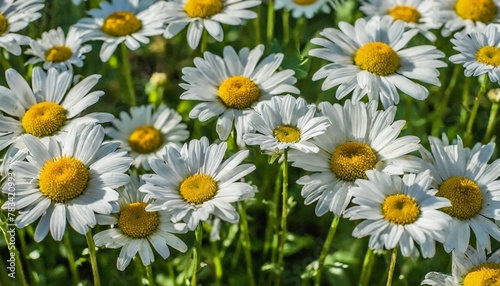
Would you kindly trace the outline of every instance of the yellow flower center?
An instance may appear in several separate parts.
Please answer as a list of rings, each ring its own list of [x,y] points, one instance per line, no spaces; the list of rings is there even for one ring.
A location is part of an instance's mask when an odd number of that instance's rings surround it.
[[[445,197],[451,201],[451,207],[444,207],[442,210],[451,216],[462,220],[466,220],[474,217],[481,211],[483,199],[482,193],[479,187],[470,179],[457,176],[451,177],[441,183],[439,190],[435,196]]]
[[[129,139],[129,145],[135,152],[143,154],[147,154],[155,151],[159,149],[163,145],[164,141],[163,136],[159,130],[152,126],[141,126],[137,128],[130,134]]]
[[[0,14],[0,35],[4,34],[8,29],[9,28],[9,24],[8,21],[3,14]]]
[[[333,173],[339,178],[344,181],[354,181],[357,179],[367,179],[366,171],[374,168],[378,161],[375,153],[368,145],[358,142],[347,142],[337,147],[334,151],[331,158],[330,167]]]
[[[118,37],[130,35],[138,31],[142,28],[142,23],[133,13],[125,11],[118,11],[120,12],[115,12],[111,14],[105,19],[102,27],[101,28],[102,32],[115,37]]]
[[[468,272],[463,281],[463,286],[495,286],[500,285],[500,263],[485,263],[475,267],[470,271]]]
[[[56,203],[65,203],[81,195],[87,187],[90,176],[87,167],[79,160],[73,157],[64,155],[62,156],[53,158],[47,161],[42,168],[38,176],[39,182],[39,189],[44,196]]]
[[[385,219],[389,221],[394,224],[403,225],[414,223],[418,218],[420,214],[420,208],[417,203],[413,198],[408,196],[404,194],[395,194],[387,197],[382,204],[382,213]]]
[[[418,23],[419,19],[420,19],[421,15],[417,9],[415,7],[403,5],[398,5],[400,6],[395,6],[388,11],[388,15],[392,16],[395,20],[401,20],[405,22],[412,23]]]
[[[54,46],[45,52],[45,59],[48,61],[59,63],[57,62],[63,62],[67,60],[71,57],[73,53],[72,53],[71,49],[65,46]]]
[[[37,137],[41,137],[50,136],[59,131],[66,121],[66,110],[61,106],[53,102],[41,102],[34,105],[27,110],[21,121],[22,126],[25,132]]]
[[[500,65],[500,48],[496,47],[486,46],[479,49],[476,54],[477,61],[487,65],[490,65],[496,67]]]
[[[238,75],[239,76],[234,76],[227,79],[219,86],[218,93],[219,97],[228,108],[241,109],[239,110],[250,108],[254,102],[258,101],[260,94],[260,90],[258,86],[253,81],[246,77]]]
[[[396,52],[387,44],[382,42],[372,42],[364,45],[355,52],[354,57],[354,62],[360,69],[365,70],[376,75],[382,76],[386,76],[395,73],[399,69],[400,65],[400,59]]]
[[[311,5],[317,2],[317,0],[293,0],[294,3],[298,5],[306,6]]]
[[[280,125],[273,130],[273,134],[276,139],[280,142],[290,143],[294,143],[299,141],[301,136],[301,132],[300,129],[294,126],[290,125]]]
[[[135,202],[123,207],[119,214],[118,223],[119,228],[128,236],[135,239],[147,238],[157,230],[160,222],[159,217],[157,212],[147,212],[145,209],[148,203],[140,202]]]
[[[188,0],[185,5],[184,8],[187,15],[192,18],[207,18],[221,12],[223,7],[223,0]]]
[[[217,183],[211,176],[204,174],[194,174],[183,180],[180,185],[179,190],[180,194],[187,203],[200,204],[214,197],[217,192],[218,188]]]
[[[495,19],[497,12],[497,8],[493,0],[457,0],[455,4],[455,10],[458,16],[464,19],[475,21],[479,21],[485,23],[489,23]]]

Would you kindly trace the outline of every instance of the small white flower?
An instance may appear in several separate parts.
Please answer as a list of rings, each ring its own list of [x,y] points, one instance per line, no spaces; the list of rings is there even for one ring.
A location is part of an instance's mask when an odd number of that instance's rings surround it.
[[[284,9],[291,11],[293,18],[300,18],[302,15],[309,19],[313,18],[315,14],[321,11],[328,14],[340,4],[343,0],[276,0],[274,5],[275,10]]]

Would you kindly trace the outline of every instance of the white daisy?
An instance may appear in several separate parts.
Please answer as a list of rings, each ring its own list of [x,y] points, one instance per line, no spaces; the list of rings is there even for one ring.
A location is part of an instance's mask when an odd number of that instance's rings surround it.
[[[18,72],[12,69],[8,69],[5,74],[6,81],[10,89],[0,86],[0,109],[4,114],[0,114],[0,151],[13,144],[18,148],[23,149],[22,138],[29,134],[42,139],[63,134],[72,128],[72,124],[96,122],[102,123],[111,121],[114,117],[107,113],[93,113],[80,117],[80,113],[97,102],[104,92],[100,91],[89,92],[98,82],[100,75],[92,75],[86,78],[71,88],[70,87],[73,80],[73,71],[59,71],[54,68],[49,69],[48,73],[44,72],[40,67],[34,67],[32,75],[32,89]]]
[[[39,10],[44,9],[44,0],[4,0],[0,2],[0,46],[16,56],[20,55],[22,51],[20,46],[29,44],[31,40],[28,36],[15,33],[28,26],[29,23],[38,19],[42,16]]]
[[[131,180],[120,194],[118,201],[120,206],[120,210],[117,214],[104,217],[100,216],[98,223],[115,225],[117,227],[102,231],[94,235],[94,239],[96,246],[104,246],[107,248],[121,248],[119,256],[117,260],[117,269],[122,271],[127,267],[134,256],[138,253],[144,266],[148,266],[155,260],[151,245],[165,260],[170,254],[168,245],[184,253],[187,249],[186,244],[172,233],[187,233],[187,228],[185,223],[171,223],[170,216],[167,211],[148,212],[145,210],[149,202],[144,199],[145,194],[139,192],[139,188],[142,183],[136,175],[130,175]]]
[[[356,180],[357,185],[349,190],[349,194],[353,197],[352,201],[355,205],[346,210],[344,215],[351,220],[364,219],[353,229],[353,236],[359,238],[370,236],[369,245],[370,249],[392,249],[399,245],[401,253],[406,257],[419,255],[415,243],[419,245],[421,254],[425,259],[435,256],[435,241],[442,242],[446,239],[444,231],[452,218],[437,209],[451,206],[450,200],[435,196],[436,190],[429,188],[432,180],[429,172],[422,172],[417,175],[413,174],[404,175],[402,179],[398,176],[391,175],[373,170],[366,172],[367,180],[361,179]]]
[[[465,69],[464,74],[469,77],[472,76],[478,76],[487,73],[491,82],[500,82],[500,26],[497,24],[489,24],[486,28],[479,32],[472,32],[468,34],[464,32],[456,33],[451,41],[454,45],[454,49],[461,53],[459,53],[450,57],[450,61],[456,64],[463,64]]]
[[[160,105],[154,112],[151,104],[146,106],[130,107],[130,115],[123,110],[120,114],[120,119],[113,120],[114,127],[110,127],[106,128],[107,135],[113,139],[118,140],[123,148],[129,150],[130,156],[134,158],[134,165],[137,169],[142,166],[145,170],[150,170],[148,161],[153,158],[161,158],[162,149],[165,145],[172,146],[181,147],[181,143],[189,137],[189,133],[186,124],[182,123],[182,118],[175,110],[167,108],[165,105]]]
[[[443,27],[441,33],[443,36],[447,37],[456,31],[462,30],[468,33],[478,31],[482,31],[487,24],[500,22],[500,0],[443,0],[437,1],[440,5],[438,15],[438,19],[443,23]]]
[[[419,31],[415,29],[404,32],[404,21],[395,21],[389,16],[380,17],[374,16],[370,20],[358,19],[353,26],[345,22],[338,23],[340,30],[332,28],[326,28],[320,34],[328,39],[315,38],[310,41],[324,48],[312,49],[308,54],[331,62],[318,70],[313,76],[313,80],[325,79],[321,89],[326,90],[335,86],[340,85],[336,91],[336,97],[340,99],[353,92],[352,98],[355,102],[366,94],[370,100],[380,100],[385,108],[398,103],[399,97],[398,90],[418,100],[425,100],[429,93],[425,87],[412,81],[417,80],[422,82],[440,86],[439,75],[437,68],[446,67],[446,63],[437,59],[444,57],[444,54],[433,46],[427,45],[417,46],[404,49],[407,44]]]
[[[7,149],[7,150],[3,156],[4,157],[0,159],[0,178],[1,176],[0,182],[4,179],[6,178],[10,168],[10,164],[17,161],[21,161],[24,160],[27,154],[27,150],[23,149],[24,150],[19,150],[18,148],[12,147]]]
[[[246,199],[249,193],[253,193],[252,185],[239,180],[256,169],[253,164],[240,164],[249,154],[249,150],[241,150],[223,162],[223,158],[227,147],[226,142],[210,145],[207,137],[203,137],[199,140],[192,140],[188,143],[184,144],[181,150],[167,145],[164,149],[163,159],[151,159],[150,165],[155,174],[146,174],[141,177],[147,183],[140,187],[140,191],[147,193],[146,199],[154,199],[146,209],[149,211],[168,210],[172,213],[172,221],[177,222],[182,221],[186,222],[190,230],[194,230],[200,221],[206,221],[212,215],[234,224],[240,219],[238,213],[231,203]]]
[[[397,138],[405,124],[404,120],[393,122],[396,112],[396,106],[391,107],[384,111],[377,111],[378,102],[373,101],[368,104],[361,102],[355,103],[347,100],[343,106],[336,104],[332,105],[326,102],[320,103],[318,107],[322,115],[327,116],[332,123],[325,133],[312,139],[311,142],[319,147],[319,152],[306,154],[291,149],[288,160],[295,162],[291,165],[314,173],[300,178],[297,183],[303,186],[301,194],[305,199],[304,203],[308,205],[317,201],[316,210],[316,215],[320,216],[329,211],[333,212],[336,216],[341,216],[351,199],[348,190],[355,185],[356,179],[366,179],[366,171],[374,169],[391,174],[401,175],[406,171],[417,171],[419,167],[414,167],[413,158],[406,155],[419,149],[419,138],[414,136],[406,136]]]
[[[444,243],[444,247],[447,252],[454,250],[465,252],[470,241],[470,229],[475,235],[478,250],[491,252],[490,236],[496,240],[500,240],[500,228],[492,220],[500,220],[500,179],[500,158],[489,164],[487,164],[494,151],[494,143],[483,145],[477,143],[472,149],[463,147],[462,141],[459,136],[456,143],[450,145],[447,138],[444,134],[442,140],[434,137],[429,137],[432,154],[423,149],[421,150],[424,161],[423,169],[431,169],[433,179],[432,187],[438,190],[437,196],[445,197],[451,201],[452,206],[442,210],[451,216],[453,220],[447,230],[447,239]]]
[[[38,242],[44,239],[50,230],[52,237],[59,242],[64,235],[67,220],[74,230],[81,234],[86,234],[88,230],[96,224],[96,214],[110,214],[119,194],[113,189],[125,185],[129,180],[129,176],[123,173],[129,169],[132,159],[126,156],[126,151],[115,152],[119,144],[103,144],[105,132],[102,126],[87,124],[79,134],[73,129],[69,131],[64,141],[60,142],[52,138],[44,143],[33,135],[24,136],[23,141],[30,153],[27,157],[27,161],[16,161],[9,166],[16,175],[16,195],[15,208],[20,212],[16,219],[16,227],[23,228],[40,218],[34,234],[34,239]],[[4,187],[3,192],[7,191]]]
[[[169,39],[175,36],[189,24],[187,34],[187,41],[189,46],[194,49],[198,46],[204,29],[216,40],[220,43],[223,39],[224,33],[221,24],[234,25],[242,25],[244,19],[253,19],[257,17],[257,13],[246,9],[261,5],[261,0],[173,0],[166,3],[168,12],[166,18],[167,27],[163,35],[165,38]]]
[[[275,10],[284,9],[291,11],[293,18],[299,18],[303,16],[309,19],[313,18],[315,14],[321,11],[328,14],[340,4],[344,0],[276,0],[274,8]]]
[[[89,45],[83,45],[83,39],[81,33],[74,28],[70,28],[66,37],[62,29],[59,27],[57,28],[43,33],[41,39],[31,41],[30,45],[31,49],[28,49],[25,54],[35,56],[25,62],[28,64],[35,64],[39,62],[43,62],[43,68],[47,70],[51,67],[54,67],[60,70],[73,69],[73,65],[78,67],[82,67],[85,56],[84,54],[89,52],[93,48]]]
[[[411,28],[415,28],[430,41],[436,41],[436,36],[429,30],[434,29],[439,29],[441,25],[437,18],[436,14],[439,9],[439,1],[431,0],[363,0],[360,8],[359,9],[366,15],[370,17],[378,15],[380,16],[387,15],[391,16],[395,20],[400,20],[404,22],[406,27]]]
[[[330,123],[326,116],[315,117],[316,107],[308,104],[303,98],[296,98],[290,95],[287,95],[283,97],[275,96],[269,101],[265,101],[258,104],[255,109],[256,113],[251,117],[250,124],[258,133],[246,133],[243,137],[247,145],[259,145],[261,150],[282,153],[285,149],[290,148],[298,150],[306,153],[319,151],[318,147],[308,140],[324,133]]]
[[[120,43],[124,42],[127,47],[131,50],[136,50],[140,47],[140,43],[146,44],[150,41],[148,37],[162,34],[164,30],[164,21],[168,14],[168,9],[164,1],[146,0],[112,0],[111,2],[101,1],[99,9],[93,9],[87,12],[92,17],[82,19],[73,26],[85,33],[85,40],[102,40],[103,42],[100,52],[100,57],[103,62],[107,62]]]
[[[436,272],[431,272],[426,275],[422,285],[449,286],[473,286],[480,285],[489,286],[500,285],[500,249],[493,253],[487,258],[484,251],[477,251],[469,245],[465,253],[453,251],[452,260],[452,275],[449,275]]]
[[[292,85],[296,83],[294,71],[289,69],[276,72],[284,58],[284,54],[272,54],[261,60],[264,50],[264,45],[259,45],[252,50],[243,47],[237,54],[231,46],[225,46],[222,58],[209,52],[204,52],[204,58],[194,58],[195,68],[187,67],[182,69],[183,75],[182,79],[188,83],[179,84],[185,91],[180,98],[184,99],[205,101],[193,108],[189,114],[190,118],[197,118],[202,122],[218,115],[216,130],[221,140],[226,140],[233,126],[233,120],[238,136],[242,136],[250,130],[248,122],[249,116],[253,111],[252,107],[261,101],[270,99],[272,95],[277,95],[285,93],[299,93],[298,89]]]

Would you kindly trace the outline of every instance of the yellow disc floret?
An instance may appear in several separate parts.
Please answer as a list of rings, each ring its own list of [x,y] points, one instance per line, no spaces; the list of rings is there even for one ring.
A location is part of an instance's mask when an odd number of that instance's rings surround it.
[[[395,6],[388,11],[387,14],[391,16],[396,20],[401,20],[408,23],[418,23],[419,20],[421,16],[420,12],[414,7],[410,6],[402,5],[398,5],[400,6]]]
[[[415,200],[407,195],[403,194],[395,194],[387,197],[383,202],[381,207],[384,218],[393,224],[404,225],[414,223],[418,218],[420,214],[420,208]]]
[[[290,143],[294,143],[299,141],[301,136],[301,132],[300,129],[294,126],[290,125],[280,125],[273,130],[273,136],[280,142]]]
[[[333,173],[342,180],[347,181],[354,181],[357,179],[367,179],[366,175],[366,171],[374,168],[378,161],[375,152],[367,145],[360,142],[347,142],[337,147],[334,151],[331,158],[330,167]]]
[[[497,11],[497,7],[493,0],[457,0],[455,4],[455,10],[458,16],[464,19],[473,21],[477,21],[485,23],[489,23],[493,21],[496,17]]]
[[[43,166],[38,176],[39,182],[39,188],[42,194],[51,200],[55,203],[65,203],[80,196],[86,190],[90,178],[88,168],[79,160],[70,156],[60,156],[48,160]]]
[[[63,62],[71,58],[72,54],[73,54],[71,50],[71,49],[66,46],[54,46],[45,52],[45,58],[47,61],[59,63],[59,62]]]
[[[138,31],[142,28],[142,23],[133,13],[125,11],[118,11],[120,12],[115,12],[111,14],[105,19],[103,24],[101,28],[102,32],[115,37],[118,37],[130,35]]]
[[[436,196],[445,197],[451,201],[451,207],[444,207],[442,210],[451,216],[462,220],[466,220],[475,217],[482,209],[483,198],[481,190],[472,180],[463,177],[455,176],[456,177],[451,177],[446,180],[439,186],[439,190],[436,194]]]
[[[130,134],[129,139],[129,145],[133,151],[143,154],[147,154],[155,151],[162,147],[164,140],[163,136],[159,130],[152,126],[147,125],[145,126],[141,126],[137,128]]]
[[[381,76],[386,76],[390,75],[394,73],[399,69],[400,65],[400,59],[396,52],[388,44],[381,42],[372,42],[364,45],[358,49],[354,55],[354,62],[360,69],[365,70],[376,75]]]
[[[148,203],[140,202],[135,202],[123,207],[119,214],[118,225],[125,235],[135,239],[147,238],[157,230],[160,222],[159,220],[159,216],[157,212],[147,212],[145,209]]]
[[[0,35],[4,34],[8,29],[9,28],[9,24],[8,21],[3,14],[0,14]]]
[[[464,278],[463,283],[464,286],[495,286],[500,285],[500,263],[485,263],[480,265],[479,265],[470,270]]]
[[[476,57],[478,62],[496,67],[500,66],[500,48],[496,47],[488,46],[487,46],[480,48],[476,53]]]
[[[217,193],[218,187],[217,183],[211,176],[204,174],[195,174],[188,177],[181,182],[179,189],[180,194],[187,203],[197,204],[201,204],[206,201],[211,199]]]
[[[238,75],[239,76],[234,76],[227,79],[219,86],[218,92],[218,96],[227,107],[240,110],[250,108],[254,102],[258,101],[260,94],[260,90],[258,86],[250,79],[246,77]]]
[[[317,2],[317,0],[293,0],[294,3],[298,5],[305,6],[311,5]]]
[[[221,12],[223,7],[223,0],[188,0],[185,5],[184,9],[187,15],[192,18],[207,18]]]
[[[54,135],[58,131],[59,131],[66,121],[66,111],[63,107],[56,103],[52,102],[41,102],[34,105],[28,109],[20,121],[25,132],[37,137],[44,137]]]

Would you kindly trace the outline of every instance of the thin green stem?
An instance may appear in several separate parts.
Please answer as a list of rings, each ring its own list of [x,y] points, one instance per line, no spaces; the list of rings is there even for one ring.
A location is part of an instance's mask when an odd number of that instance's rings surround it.
[[[203,29],[201,40],[200,47],[201,54],[203,55],[203,54],[207,49],[207,37],[208,33],[207,33],[206,29]]]
[[[491,142],[493,133],[496,128],[497,119],[497,115],[499,107],[499,103],[497,102],[493,102],[491,108],[488,122],[486,131],[483,140],[484,144],[485,143]]]
[[[149,286],[153,286],[155,285],[155,281],[151,264],[144,266],[146,271],[147,281],[148,279],[148,284]]]
[[[267,26],[267,42],[269,45],[272,41],[274,37],[275,16],[274,5],[274,0],[270,0],[268,1]]]
[[[212,258],[215,270],[215,285],[221,285],[221,281],[223,276],[223,270],[221,260],[221,256],[216,241],[210,241],[210,244],[212,252]]]
[[[359,283],[359,286],[368,286],[372,271],[374,262],[374,253],[372,249],[368,247],[364,258],[362,271],[361,272]]]
[[[273,253],[271,254],[272,262],[274,262],[274,256],[275,258],[273,243],[274,238],[278,230],[277,211],[279,196],[281,188],[282,172],[283,165],[280,165],[280,169],[276,177],[272,201],[270,203],[270,207],[268,219],[268,222],[266,226],[266,238],[264,244],[264,256],[268,255],[269,249],[273,249]]]
[[[455,65],[453,69],[453,73],[451,78],[449,82],[444,91],[443,96],[440,100],[437,106],[435,113],[437,117],[432,123],[431,136],[438,136],[440,130],[444,124],[443,121],[443,117],[448,107],[448,102],[452,92],[455,87],[459,77],[462,70],[461,65]]]
[[[12,257],[13,258],[15,259],[15,271],[17,271],[19,275],[15,275],[19,277],[20,286],[25,286],[29,285],[27,281],[21,260],[21,256],[18,250],[15,245],[15,237],[12,243],[12,237],[17,229],[13,223],[9,223],[11,217],[9,215],[9,221],[1,211],[0,213],[0,228],[3,234],[5,241],[8,246],[9,255],[9,259],[7,260],[9,268]],[[12,256],[12,251],[15,254]],[[9,212],[10,214],[10,209]]]
[[[11,66],[7,59],[6,58],[3,51],[0,51],[0,61],[2,66],[4,70],[4,71],[9,70],[7,69],[11,68]]]
[[[73,250],[69,236],[69,233],[65,233],[64,238],[64,243],[67,257],[71,274],[73,285],[77,285],[80,281],[79,275],[77,270],[77,266],[75,263],[74,255]]]
[[[281,227],[279,236],[278,247],[277,273],[275,283],[276,286],[279,286],[281,282],[281,276],[284,267],[283,263],[284,253],[284,248],[286,240],[287,232],[287,226],[288,204],[288,153],[286,148],[283,154],[283,171],[282,194],[282,204],[281,223]]]
[[[240,225],[242,245],[243,247],[246,264],[247,276],[249,286],[255,286],[255,280],[254,276],[252,259],[251,252],[251,243],[249,233],[247,217],[246,210],[246,205],[244,201],[239,202],[240,221]]]
[[[259,5],[257,8],[257,12],[258,16],[254,19],[253,24],[254,22],[254,29],[255,45],[257,45],[261,43],[261,20],[260,22],[262,10],[262,5]]]
[[[196,245],[194,249],[193,250],[193,263],[194,263],[193,267],[193,271],[191,279],[191,284],[192,286],[196,286],[197,284],[197,275],[198,269],[200,265],[200,261],[202,245],[203,227],[201,222],[200,222],[197,227],[195,231],[196,241]]]
[[[321,285],[321,274],[324,268],[324,264],[326,257],[328,254],[330,250],[332,242],[336,232],[340,219],[340,217],[335,216],[332,222],[328,232],[327,237],[325,241],[318,260],[318,267],[315,278],[314,285],[317,286]]]
[[[460,129],[464,129],[466,125],[468,112],[469,104],[470,98],[469,100],[470,94],[470,85],[471,79],[470,77],[466,77],[463,84],[462,89],[462,108],[460,114],[460,119],[459,123]]]
[[[289,18],[290,13],[288,9],[284,9],[282,15],[283,33],[283,41],[282,46],[286,46],[288,44],[290,37],[290,29]]]
[[[391,259],[389,267],[387,282],[386,286],[391,286],[396,263],[396,261],[398,253],[398,245],[396,245],[392,252]]]
[[[89,251],[90,261],[93,274],[93,276],[94,286],[99,286],[101,285],[100,280],[99,269],[97,261],[96,250],[95,244],[92,236],[92,232],[90,228],[86,235],[86,239]]]
[[[473,135],[472,132],[474,124],[480,104],[481,98],[485,95],[488,82],[489,79],[487,75],[484,75],[479,91],[476,97],[475,98],[473,106],[467,125],[467,127],[465,135],[465,145],[467,146],[471,143],[473,139]]]
[[[166,260],[168,273],[169,277],[171,277],[172,281],[172,286],[176,286],[178,285],[176,279],[177,276],[174,270],[174,268],[172,262],[170,260]]]
[[[303,16],[301,16],[296,22],[296,24],[294,30],[294,42],[296,50],[300,53],[301,51],[300,42],[301,36],[301,32],[306,28],[306,24],[307,22],[305,17]]]
[[[129,97],[128,99],[128,103],[132,106],[136,106],[137,104],[133,81],[131,73],[131,67],[130,60],[128,54],[128,49],[125,44],[126,43],[121,43],[120,46],[121,46],[122,68],[123,75],[125,79],[126,84]]]

